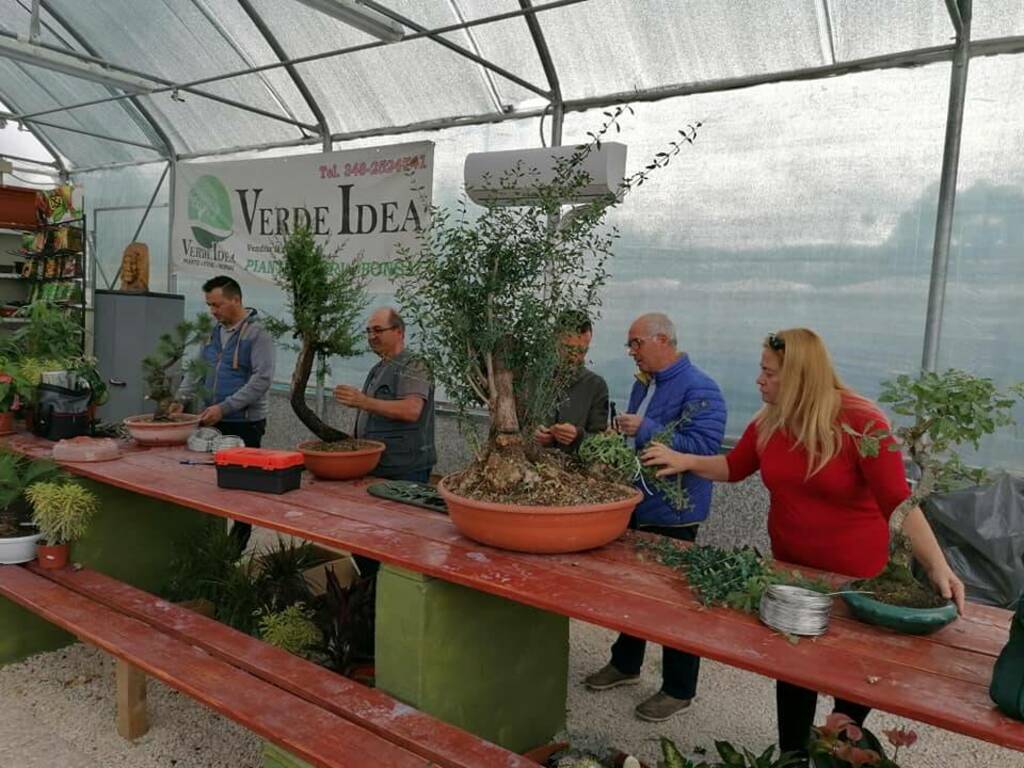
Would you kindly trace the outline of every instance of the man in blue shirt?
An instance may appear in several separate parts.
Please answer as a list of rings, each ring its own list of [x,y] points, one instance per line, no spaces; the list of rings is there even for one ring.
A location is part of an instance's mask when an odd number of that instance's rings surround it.
[[[726,406],[718,384],[694,364],[686,353],[678,350],[675,326],[665,314],[651,313],[638,317],[629,328],[626,346],[638,369],[627,412],[616,417],[616,427],[639,453],[655,437],[665,441],[665,432],[670,431],[669,447],[682,452],[712,456],[720,451],[726,423]],[[695,541],[699,524],[708,517],[711,499],[711,482],[688,472],[682,479],[688,501],[680,510],[661,492],[653,492],[641,483],[644,498],[635,511],[630,526],[641,530],[687,541]],[[663,648],[663,681],[661,690],[638,705],[635,712],[640,719],[655,722],[666,720],[689,705],[695,694],[700,657],[667,648]],[[588,689],[601,690],[638,683],[645,650],[645,641],[622,633],[612,648],[612,659],[605,667],[584,679]]]

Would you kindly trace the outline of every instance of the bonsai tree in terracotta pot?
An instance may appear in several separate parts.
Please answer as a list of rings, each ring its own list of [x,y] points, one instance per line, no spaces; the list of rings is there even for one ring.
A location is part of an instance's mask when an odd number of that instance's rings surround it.
[[[958,453],[959,446],[969,445],[977,449],[982,438],[1014,423],[1011,411],[1020,396],[1024,396],[1024,385],[1018,383],[1004,391],[997,388],[993,381],[961,370],[950,369],[942,373],[923,371],[914,377],[905,374],[883,383],[879,402],[888,404],[896,415],[909,419],[891,432],[897,438],[892,450],[905,449],[918,475],[911,494],[893,513],[890,519],[890,558],[883,572],[874,578],[857,583],[857,589],[871,594],[844,594],[845,598],[859,618],[906,632],[925,632],[937,629],[955,618],[956,608],[914,577],[911,568],[911,549],[909,541],[902,531],[907,515],[935,492],[983,482],[987,476],[985,469],[966,466]],[[878,455],[881,440],[891,431],[882,424],[861,434],[850,431],[858,440],[858,447],[863,455]]]
[[[302,442],[297,448],[306,456],[306,466],[314,475],[326,479],[350,479],[367,474],[375,467],[384,449],[383,442],[356,440],[343,431],[326,423],[306,402],[306,392],[314,369],[326,375],[331,357],[351,357],[363,352],[360,318],[367,304],[366,280],[357,261],[345,262],[336,254],[327,254],[307,227],[299,227],[282,243],[282,257],[275,262],[276,281],[285,294],[290,319],[268,318],[265,323],[268,331],[296,352],[296,361],[291,380],[290,403],[298,419],[315,435],[316,439]]]
[[[10,451],[0,451],[0,565],[27,562],[35,558],[36,543],[42,536],[33,526],[31,512],[25,493],[33,484],[53,480],[64,475],[55,462],[39,459],[33,460]]]
[[[418,327],[420,348],[438,383],[463,416],[482,405],[490,414],[490,432],[486,445],[476,446],[476,460],[469,468],[446,477],[440,485],[454,523],[467,535],[494,545],[548,551],[581,549],[606,543],[621,533],[641,495],[633,489],[589,477],[554,452],[538,450],[530,436],[554,408],[569,382],[558,344],[566,318],[595,315],[617,232],[603,227],[608,213],[628,191],[643,184],[652,172],[665,165],[695,138],[696,127],[679,132],[683,135],[637,173],[623,180],[614,196],[587,200],[581,193],[592,179],[583,169],[590,154],[601,151],[601,143],[628,107],[619,107],[591,139],[543,170],[519,166],[489,182],[495,191],[529,190],[529,195],[506,195],[530,200],[528,205],[494,206],[471,214],[465,198],[452,210],[435,207],[415,253],[406,253],[397,293],[404,313]],[[570,508],[586,516],[588,505],[601,508],[594,514],[608,526],[591,538],[582,537],[581,516],[551,513],[548,507]],[[520,505],[522,514],[501,522],[509,505]],[[532,543],[530,526],[525,523],[528,514],[539,527]],[[565,201],[584,201],[566,213]],[[540,531],[549,526],[555,529],[547,540]],[[464,507],[471,500],[476,508],[471,517]],[[503,527],[510,537],[497,538]]]
[[[70,542],[82,538],[99,507],[99,501],[95,494],[77,483],[69,481],[61,482],[49,481],[35,483],[26,490],[25,494],[33,510],[33,520],[45,542],[37,546],[40,567],[51,569],[63,568],[67,563]]]
[[[212,331],[213,326],[212,319],[207,314],[198,314],[194,320],[178,323],[173,332],[161,335],[156,350],[142,361],[142,374],[146,392],[146,399],[152,401],[156,406],[153,414],[126,417],[124,423],[132,437],[142,445],[171,445],[184,443],[199,423],[199,416],[194,414],[170,414],[170,407],[174,402],[175,386],[180,377],[178,371],[181,365],[181,375],[203,379],[206,372],[205,363],[199,360],[191,360],[182,364],[188,350],[203,341]]]

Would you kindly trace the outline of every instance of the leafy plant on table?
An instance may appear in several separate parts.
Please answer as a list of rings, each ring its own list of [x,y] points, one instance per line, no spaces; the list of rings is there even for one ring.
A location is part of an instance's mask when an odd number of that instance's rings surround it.
[[[0,360],[0,413],[14,412],[20,409],[23,403],[22,393],[27,388],[19,365],[14,361]]]
[[[314,366],[324,375],[331,357],[350,357],[360,354],[364,348],[359,320],[368,302],[367,279],[358,261],[342,262],[338,253],[327,254],[307,227],[298,227],[283,243],[283,257],[275,262],[275,280],[285,294],[290,320],[267,318],[264,325],[274,337],[288,341],[297,354],[291,381],[290,401],[292,409],[301,422],[325,444],[349,439],[349,435],[325,423],[306,403],[306,392]]]
[[[206,314],[198,314],[194,320],[179,322],[172,333],[161,334],[155,352],[142,360],[142,371],[147,399],[155,403],[156,409],[153,415],[153,421],[170,421],[169,409],[174,402],[177,379],[176,368],[182,361],[189,349],[205,341],[213,329],[212,319]],[[199,360],[191,360],[183,365],[182,375],[198,380],[205,379],[207,365]]]
[[[764,591],[773,584],[793,585],[824,593],[832,591],[830,584],[817,579],[810,579],[795,571],[788,572],[773,566],[756,548],[748,547],[725,549],[707,545],[676,546],[673,541],[660,536],[656,541],[642,540],[637,546],[643,551],[652,552],[660,563],[682,571],[699,601],[705,606],[724,606],[750,613],[757,613]]]
[[[862,433],[845,426],[845,431],[856,439],[862,456],[878,456],[884,438],[896,437],[889,450],[905,449],[920,475],[908,498],[895,509],[890,519],[890,558],[883,572],[875,578],[861,583],[863,589],[875,592],[875,597],[884,601],[923,607],[945,603],[930,588],[920,584],[911,573],[911,546],[902,529],[907,515],[935,492],[985,482],[988,473],[983,469],[966,467],[957,450],[965,444],[977,449],[981,439],[1002,427],[1014,424],[1012,410],[1018,399],[1024,396],[1024,384],[1016,384],[1004,391],[997,388],[992,380],[951,368],[943,373],[924,371],[914,377],[905,374],[884,382],[879,401],[889,405],[896,415],[909,419],[891,431],[883,425],[868,424]]]
[[[805,763],[794,753],[780,753],[776,755],[776,746],[770,746],[759,754],[744,748],[737,749],[729,741],[715,741],[715,748],[719,759],[712,762],[704,760],[696,762],[684,756],[674,742],[670,738],[660,737],[664,768],[797,768]]]

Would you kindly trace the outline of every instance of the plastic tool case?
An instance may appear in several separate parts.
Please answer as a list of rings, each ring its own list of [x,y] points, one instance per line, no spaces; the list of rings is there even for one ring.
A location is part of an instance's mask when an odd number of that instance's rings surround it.
[[[218,450],[214,457],[216,466],[218,487],[280,494],[299,488],[303,469],[303,456],[300,452],[241,447]]]

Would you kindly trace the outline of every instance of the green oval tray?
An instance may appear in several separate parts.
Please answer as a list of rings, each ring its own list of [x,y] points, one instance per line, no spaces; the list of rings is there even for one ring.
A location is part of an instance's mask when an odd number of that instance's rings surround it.
[[[957,618],[958,613],[955,605],[951,601],[942,607],[925,609],[896,606],[878,601],[866,594],[854,593],[843,593],[842,596],[856,618],[864,622],[885,627],[904,634],[929,634],[947,625]]]

